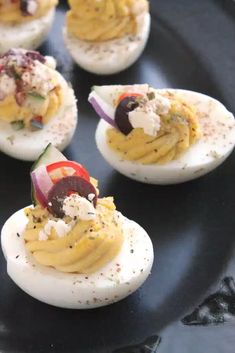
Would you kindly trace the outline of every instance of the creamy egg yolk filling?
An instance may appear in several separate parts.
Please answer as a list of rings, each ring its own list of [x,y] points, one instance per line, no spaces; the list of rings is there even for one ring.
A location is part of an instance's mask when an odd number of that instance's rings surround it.
[[[52,117],[56,114],[63,102],[63,95],[62,88],[59,81],[58,76],[55,70],[40,62],[30,60],[27,62],[27,66],[17,64],[17,60],[13,55],[13,59],[9,59],[4,62],[4,58],[0,60],[0,68],[3,61],[2,69],[0,72],[0,120],[10,123],[21,123],[21,125],[16,128],[19,129],[24,127],[34,129],[39,122],[39,128],[48,123]]]
[[[39,264],[52,267],[62,272],[87,274],[96,272],[108,263],[118,254],[121,249],[124,239],[122,228],[115,216],[115,207],[112,196],[107,198],[98,198],[95,218],[90,220],[72,219],[66,215],[61,221],[68,225],[73,222],[72,230],[62,236],[55,227],[51,227],[47,240],[40,240],[40,235],[50,219],[59,222],[47,210],[39,206],[25,209],[25,213],[28,219],[28,223],[25,231],[23,235],[25,242],[25,246]]]
[[[67,17],[66,19],[68,32],[78,38],[85,41],[91,41],[100,42],[114,39],[121,38],[127,35],[134,35],[138,32],[137,17],[148,11],[148,1],[144,0],[69,0],[69,4],[72,9],[67,13]]]
[[[143,128],[135,128],[127,135],[114,128],[108,129],[106,133],[107,145],[113,150],[118,153],[123,160],[134,161],[144,165],[153,164],[163,164],[179,158],[185,152],[200,138],[201,134],[197,113],[194,106],[192,106],[173,94],[166,94],[165,98],[169,99],[170,105],[168,112],[165,114],[159,114],[160,122],[160,127],[155,136],[150,135],[146,133]]]
[[[0,22],[7,24],[15,24],[23,22],[30,21],[42,17],[47,14],[49,10],[50,10],[56,6],[59,0],[33,0],[29,1],[29,12],[32,8],[32,14],[28,13],[28,14],[22,11],[22,4],[21,6],[22,1],[18,0],[10,0],[6,1],[4,0],[0,0]]]

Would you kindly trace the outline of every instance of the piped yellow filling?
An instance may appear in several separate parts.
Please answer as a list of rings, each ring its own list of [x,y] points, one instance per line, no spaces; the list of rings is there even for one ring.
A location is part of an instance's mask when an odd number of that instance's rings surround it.
[[[50,10],[57,5],[58,1],[59,0],[39,0],[38,3],[38,7],[36,13],[32,16],[24,16],[21,11],[20,8],[20,1],[9,2],[5,5],[4,1],[0,1],[0,22],[7,24],[21,23],[22,22],[31,21],[38,18],[42,17],[47,14],[49,10]]]
[[[37,98],[33,94],[32,96],[29,94],[23,104],[22,106],[17,103],[14,95],[7,96],[3,101],[0,101],[0,119],[9,123],[19,121],[23,121],[25,127],[30,127],[30,121],[35,118],[40,117],[42,118],[41,122],[46,125],[49,121],[56,113],[60,107],[63,99],[61,86],[60,88],[59,84],[55,89],[48,93],[46,97]]]
[[[68,32],[80,39],[86,41],[93,41],[97,42],[110,40],[123,37],[127,35],[135,35],[137,32],[137,24],[136,17],[144,12],[148,11],[148,2],[144,0],[69,0],[69,4],[71,9],[67,14],[66,20],[67,24]]]
[[[122,246],[124,239],[121,227],[117,222],[115,218],[115,206],[112,198],[103,198],[98,200],[96,211],[97,213],[95,220],[89,221],[83,221],[79,220],[69,233],[63,237],[58,237],[53,227],[47,240],[39,240],[39,233],[44,227],[50,217],[48,211],[39,207],[25,209],[25,213],[29,220],[24,235],[26,249],[31,252],[36,261],[42,265],[52,267],[62,272],[73,273],[82,273],[86,274],[96,272],[113,259],[119,252]],[[69,218],[64,220],[69,223]]]
[[[161,117],[161,128],[156,137],[145,134],[143,129],[137,128],[132,130],[127,136],[123,134],[118,130],[113,128],[107,130],[106,136],[108,146],[120,155],[121,159],[125,160],[134,161],[144,165],[153,164],[163,164],[179,158],[184,153],[201,137],[197,114],[195,108],[178,98],[171,96],[167,96],[171,101],[171,107],[167,115]]]

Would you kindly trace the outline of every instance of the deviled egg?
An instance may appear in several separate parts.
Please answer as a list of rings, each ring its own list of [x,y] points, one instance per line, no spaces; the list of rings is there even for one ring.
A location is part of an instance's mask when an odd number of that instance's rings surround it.
[[[143,51],[148,40],[150,29],[150,23],[149,4],[147,0],[82,0],[69,0],[70,10],[67,14],[66,21],[66,25],[64,29],[64,37],[66,45],[73,59],[84,69],[92,73],[105,75],[117,73],[129,67],[139,58]]]
[[[58,2],[57,0],[0,0],[0,31],[1,35],[0,44],[0,53],[4,53],[13,47],[19,47],[27,49],[35,49],[40,46],[48,34],[49,31],[53,22],[55,12],[55,8]]]
[[[77,112],[76,101],[73,90],[64,79],[56,70],[56,61],[51,57],[45,57],[37,52],[20,49],[11,49],[7,53],[0,57],[0,150],[8,155],[18,159],[33,161],[38,158],[50,141],[62,151],[70,142],[76,128],[77,120]]]
[[[225,160],[233,150],[235,143],[235,129],[234,116],[218,101],[206,95],[191,91],[176,89],[155,89],[146,84],[142,85],[122,86],[95,86],[89,97],[89,101],[102,119],[99,123],[96,132],[96,142],[99,150],[108,163],[121,173],[131,178],[142,182],[156,184],[171,184],[183,182],[197,178],[213,170]]]
[[[90,176],[84,167],[74,161],[69,161],[53,146],[49,145],[38,161],[34,164],[31,173],[33,189],[33,205],[18,211],[9,218],[3,227],[1,234],[2,247],[7,263],[7,272],[14,282],[29,295],[41,301],[58,307],[80,309],[92,308],[106,305],[116,302],[129,295],[142,285],[150,273],[154,257],[152,243],[144,229],[136,223],[128,219],[116,210],[113,197],[100,198],[98,189],[97,181]]]

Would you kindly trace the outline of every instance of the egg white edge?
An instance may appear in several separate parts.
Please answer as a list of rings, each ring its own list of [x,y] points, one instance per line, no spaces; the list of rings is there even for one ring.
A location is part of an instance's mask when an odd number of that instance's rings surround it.
[[[52,26],[55,15],[55,9],[53,8],[46,14],[40,18],[29,21],[23,23],[11,25],[0,23],[0,31],[1,35],[0,48],[0,54],[6,53],[9,49],[14,48],[35,49],[40,46],[47,36]]]
[[[197,150],[203,142],[202,139],[194,145],[190,147],[188,151],[178,160],[170,162],[165,165],[158,165],[154,164],[148,165],[142,165],[139,163],[122,160],[119,155],[110,149],[106,142],[106,130],[111,127],[108,123],[101,119],[98,124],[95,136],[97,147],[104,158],[111,166],[122,174],[132,179],[146,183],[162,185],[175,184],[184,182],[198,178],[210,172],[220,165],[233,151],[235,143],[235,128],[234,117],[231,112],[228,111],[222,103],[215,99],[204,94],[192,91],[179,89],[160,89],[156,91],[163,91],[174,92],[180,95],[185,99],[188,99],[198,107],[207,104],[216,106],[216,109],[220,109],[224,116],[227,116],[229,120],[233,125],[229,138],[231,142],[227,145],[222,154],[216,152],[216,145],[213,151],[215,153],[205,157],[199,164],[195,164],[194,156]],[[191,164],[187,162],[190,159]]]
[[[65,44],[71,55],[77,64],[87,71],[93,73],[100,75],[106,75],[118,73],[130,67],[140,56],[144,50],[147,43],[150,31],[151,21],[151,17],[149,13],[141,14],[138,19],[138,33],[134,36],[127,36],[122,38],[99,43],[83,41],[68,33],[67,28],[63,27],[63,33]]]
[[[51,118],[49,122],[44,126],[42,130],[32,132],[26,129],[15,131],[9,123],[0,120],[0,151],[14,158],[27,161],[35,161],[50,142],[61,151],[67,147],[71,140],[75,132],[77,124],[77,107],[76,103],[77,101],[73,90],[58,71],[56,74],[63,90],[63,102],[55,116]]]
[[[125,240],[121,252],[109,263],[98,272],[90,275],[72,274],[63,273],[51,268],[42,266],[35,261],[32,255],[28,253],[25,247],[22,233],[27,223],[27,218],[24,213],[23,208],[15,213],[7,220],[2,229],[1,234],[1,243],[3,252],[7,262],[7,271],[12,280],[24,291],[36,299],[45,303],[62,308],[75,309],[89,309],[111,304],[120,300],[131,294],[139,288],[145,281],[150,274],[154,258],[153,245],[146,231],[139,225],[135,222],[128,219],[119,212],[117,212],[123,225]],[[117,273],[118,263],[121,271]],[[135,244],[130,242],[135,238]],[[133,248],[135,253],[130,253]]]

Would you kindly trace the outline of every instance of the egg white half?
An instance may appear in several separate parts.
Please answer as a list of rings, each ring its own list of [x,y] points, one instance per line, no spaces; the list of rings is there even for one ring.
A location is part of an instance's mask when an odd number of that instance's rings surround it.
[[[126,36],[122,38],[99,43],[95,42],[89,42],[83,41],[68,33],[68,32],[65,26],[63,31],[65,43],[71,55],[78,65],[89,72],[101,75],[105,75],[114,74],[124,70],[131,66],[141,55],[146,45],[149,36],[151,20],[149,12],[139,16],[138,21],[138,33],[134,36]]]
[[[199,121],[202,131],[202,136],[200,140],[189,148],[188,151],[177,160],[172,161],[164,165],[159,165],[155,164],[145,165],[135,162],[122,160],[118,153],[110,149],[106,141],[106,132],[111,126],[102,119],[99,123],[96,132],[96,142],[99,150],[107,162],[115,169],[126,176],[132,179],[146,183],[155,184],[173,184],[185,182],[199,177],[211,171],[221,164],[230,154],[233,150],[235,143],[235,127],[234,116],[218,101],[206,95],[191,91],[170,89],[157,91],[165,91],[174,92],[186,101],[196,107],[199,114]]]
[[[55,13],[55,9],[51,9],[47,14],[40,18],[18,24],[13,25],[0,23],[0,32],[1,36],[0,45],[0,54],[3,54],[12,48],[36,49],[40,46],[47,36],[51,28],[54,19]]]
[[[35,161],[50,142],[61,151],[67,147],[73,137],[77,123],[77,112],[76,99],[73,90],[59,73],[55,72],[62,88],[63,96],[63,102],[55,116],[51,118],[48,124],[44,125],[43,130],[33,131],[23,129],[15,132],[10,123],[0,120],[0,151],[14,158],[27,161]]]
[[[125,240],[123,246],[119,255],[99,271],[91,275],[71,274],[63,273],[48,267],[42,266],[36,262],[31,254],[26,251],[22,234],[27,223],[27,218],[22,209],[11,216],[7,221],[2,229],[1,236],[2,249],[7,262],[7,270],[8,274],[11,278],[20,288],[33,297],[45,303],[58,307],[74,309],[88,309],[108,305],[118,301],[129,295],[142,285],[150,273],[152,266],[154,257],[152,243],[148,235],[143,228],[136,223],[126,218],[117,212],[121,222],[123,222],[123,228],[125,236]]]

